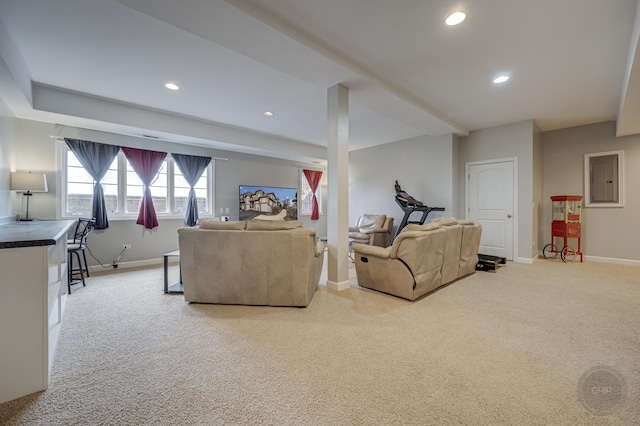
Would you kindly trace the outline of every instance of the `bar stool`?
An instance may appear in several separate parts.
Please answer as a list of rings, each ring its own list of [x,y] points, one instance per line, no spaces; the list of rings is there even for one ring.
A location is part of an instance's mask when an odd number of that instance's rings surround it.
[[[68,258],[68,294],[71,294],[71,285],[82,283],[84,288],[86,286],[84,278],[84,272],[86,271],[88,278],[89,274],[87,263],[85,250],[87,241],[88,234],[95,225],[95,219],[91,218],[79,218],[75,230],[73,239],[69,239],[67,242]],[[80,279],[74,282],[74,276],[76,276],[79,275]],[[84,266],[79,253],[82,252],[84,262]],[[74,267],[74,256],[77,262],[77,267]]]

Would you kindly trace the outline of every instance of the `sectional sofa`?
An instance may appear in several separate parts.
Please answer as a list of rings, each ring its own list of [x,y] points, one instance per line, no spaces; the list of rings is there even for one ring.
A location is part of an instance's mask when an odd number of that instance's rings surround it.
[[[413,300],[459,278],[475,272],[482,228],[472,221],[461,221],[454,218],[443,218],[426,225],[411,224],[406,226],[394,240],[392,246],[385,248],[359,244],[353,246],[358,284],[362,287],[373,289],[403,298]]]

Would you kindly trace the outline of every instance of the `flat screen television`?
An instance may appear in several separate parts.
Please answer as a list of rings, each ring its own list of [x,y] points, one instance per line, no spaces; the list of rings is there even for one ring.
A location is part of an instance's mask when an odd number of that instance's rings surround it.
[[[257,217],[262,219],[273,220],[281,219],[288,220],[297,220],[297,198],[298,188],[274,187],[247,185],[239,185],[239,220],[243,221],[253,219]]]

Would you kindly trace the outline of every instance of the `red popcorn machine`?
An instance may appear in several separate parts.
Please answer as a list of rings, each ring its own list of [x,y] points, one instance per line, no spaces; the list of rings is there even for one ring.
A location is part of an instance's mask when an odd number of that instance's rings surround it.
[[[543,254],[544,258],[554,258],[559,255],[564,262],[573,262],[578,255],[581,263],[583,260],[583,254],[581,251],[581,205],[583,197],[578,195],[560,195],[558,196],[551,196],[552,206],[551,243],[546,245],[543,250]],[[567,242],[570,239],[577,239],[577,250]],[[556,241],[560,242],[560,237],[562,240],[562,245],[556,243]]]

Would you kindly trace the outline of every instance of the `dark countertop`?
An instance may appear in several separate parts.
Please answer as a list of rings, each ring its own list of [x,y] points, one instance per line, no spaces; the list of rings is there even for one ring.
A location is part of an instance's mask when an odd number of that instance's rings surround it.
[[[39,220],[35,221],[19,221],[6,223],[0,225],[0,249],[26,247],[54,245],[70,228],[76,222],[73,220]]]

